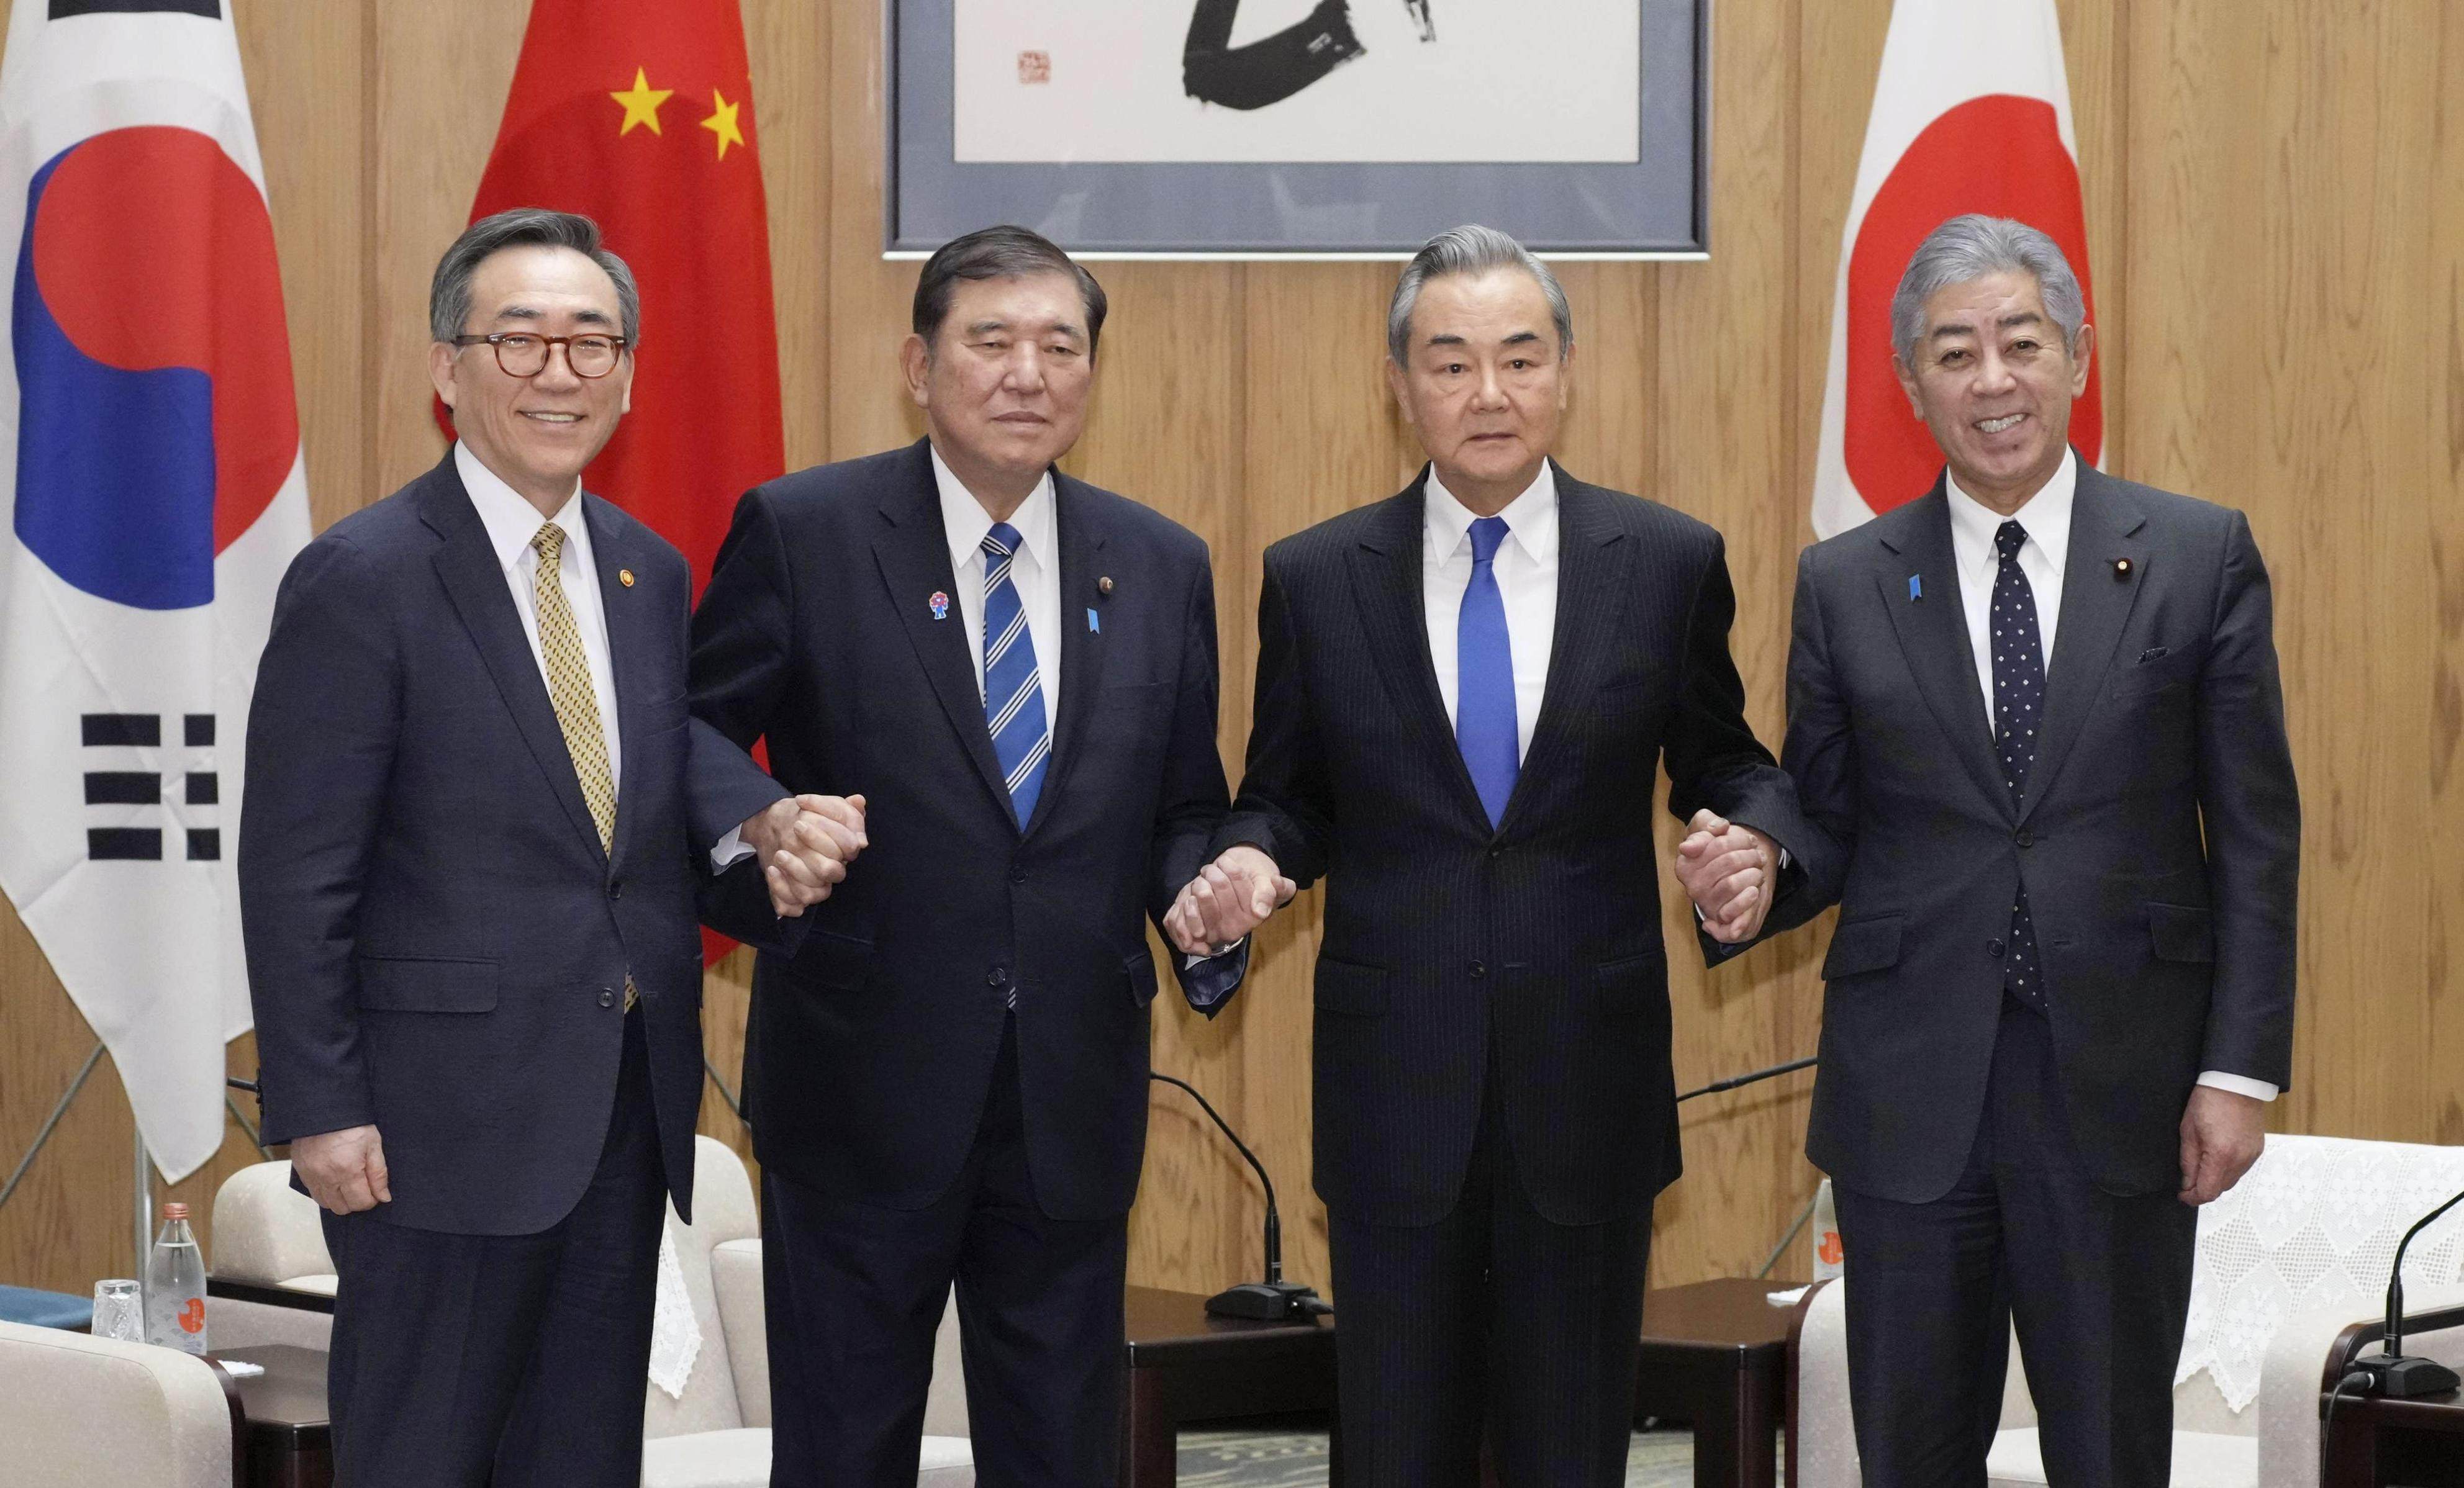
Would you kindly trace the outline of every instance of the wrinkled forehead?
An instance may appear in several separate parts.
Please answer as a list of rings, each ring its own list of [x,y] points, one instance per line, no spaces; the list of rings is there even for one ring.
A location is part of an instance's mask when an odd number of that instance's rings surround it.
[[[472,280],[472,305],[474,316],[495,322],[526,323],[563,320],[578,324],[619,328],[622,307],[614,281],[604,268],[577,250],[540,245],[521,245],[493,252],[477,266]]]
[[[1538,343],[1553,346],[1556,340],[1554,317],[1547,295],[1536,278],[1520,268],[1508,266],[1469,274],[1443,274],[1425,280],[1414,301],[1409,321],[1413,345],[1497,346]]]
[[[1038,337],[1065,335],[1084,342],[1089,337],[1089,311],[1074,277],[1056,272],[957,281],[941,328],[963,339],[994,332]]]
[[[1961,337],[1975,338],[1994,332],[2036,327],[2056,329],[2035,276],[2023,271],[2002,271],[1944,286],[1927,298],[1925,309],[1925,336],[1930,340]]]

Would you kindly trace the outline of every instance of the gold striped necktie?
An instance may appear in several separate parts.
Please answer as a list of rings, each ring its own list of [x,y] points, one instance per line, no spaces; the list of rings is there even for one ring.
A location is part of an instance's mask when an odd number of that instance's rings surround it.
[[[561,557],[567,535],[556,523],[544,523],[530,542],[538,557],[533,584],[539,634],[552,702],[580,786],[605,851],[611,852],[616,806],[615,790],[588,663],[561,578]],[[625,1005],[628,1012],[638,998],[628,974]]]

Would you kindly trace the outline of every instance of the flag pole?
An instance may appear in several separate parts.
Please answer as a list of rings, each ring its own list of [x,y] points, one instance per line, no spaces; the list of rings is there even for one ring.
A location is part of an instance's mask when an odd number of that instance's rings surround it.
[[[152,1237],[151,1225],[153,1207],[152,1162],[141,1128],[134,1139],[134,1276],[143,1282]]]

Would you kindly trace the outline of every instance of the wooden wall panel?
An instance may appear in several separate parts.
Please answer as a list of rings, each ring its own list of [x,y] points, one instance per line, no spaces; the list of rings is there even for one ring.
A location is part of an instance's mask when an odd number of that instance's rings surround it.
[[[2464,1005],[2444,985],[2464,939],[2464,869],[2437,846],[2459,823],[2464,668],[2464,97],[2440,83],[2464,66],[2464,20],[2443,0],[2289,0],[2255,11],[2224,0],[2061,0],[2104,359],[2109,469],[2246,508],[2275,572],[2294,742],[2308,799],[2299,1074],[2277,1127],[2464,1143]],[[1721,0],[1715,8],[1713,256],[1705,264],[1565,266],[1579,341],[1563,459],[1582,476],[1654,495],[1723,528],[1741,604],[1733,639],[1756,727],[1776,744],[1793,562],[1802,542],[1839,238],[1890,0]],[[283,263],[315,509],[320,525],[388,491],[436,458],[425,367],[425,292],[435,254],[463,222],[500,114],[528,7],[495,0],[237,0]],[[1260,555],[1279,536],[1397,489],[1419,460],[1378,374],[1390,264],[1098,265],[1113,299],[1092,418],[1072,471],[1150,501],[1203,535],[1216,554],[1227,764],[1236,773],[1246,728]],[[878,0],[742,0],[770,220],[788,458],[797,466],[907,443],[922,429],[896,379],[915,266],[880,259],[883,80]],[[1309,1193],[1309,969],[1319,930],[1312,893],[1260,936],[1250,986],[1212,1023],[1167,1000],[1155,1022],[1155,1066],[1194,1080],[1240,1127],[1279,1182],[1292,1273],[1326,1284],[1324,1214]],[[1808,1076],[1686,1106],[1687,1178],[1661,1204],[1654,1276],[1678,1280],[1758,1265],[1815,1181],[1799,1152]],[[0,1280],[73,1288],[126,1267],[128,1115],[106,1062],[0,1218]],[[1256,1183],[1183,1096],[1159,1093],[1131,1259],[1135,1280],[1208,1290],[1256,1269]],[[1681,1086],[1812,1050],[1819,1018],[1819,926],[1708,977],[1681,951],[1672,982]],[[12,913],[0,915],[0,1165],[11,1164],[93,1042]],[[737,1080],[749,961],[739,953],[713,973],[707,1013],[714,1067]],[[254,1150],[238,1135],[179,1193],[196,1203]],[[745,1131],[713,1095],[703,1127],[745,1151]]]

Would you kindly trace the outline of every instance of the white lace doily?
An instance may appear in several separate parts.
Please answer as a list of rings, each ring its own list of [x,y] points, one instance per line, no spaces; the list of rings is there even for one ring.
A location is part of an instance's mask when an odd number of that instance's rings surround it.
[[[2395,1246],[2414,1221],[2464,1188],[2464,1149],[2271,1134],[2260,1158],[2237,1185],[2199,1213],[2193,1282],[2176,1385],[2209,1368],[2228,1405],[2238,1413],[2257,1396],[2264,1357],[2279,1320],[2312,1306],[2349,1308],[2357,1319],[2382,1308]],[[2416,1236],[2406,1257],[2408,1286],[2455,1281],[2464,1266],[2464,1204]]]
[[[652,1338],[648,1374],[650,1382],[674,1399],[680,1399],[703,1342],[673,1240],[672,1231],[663,1225],[657,1274]]]

